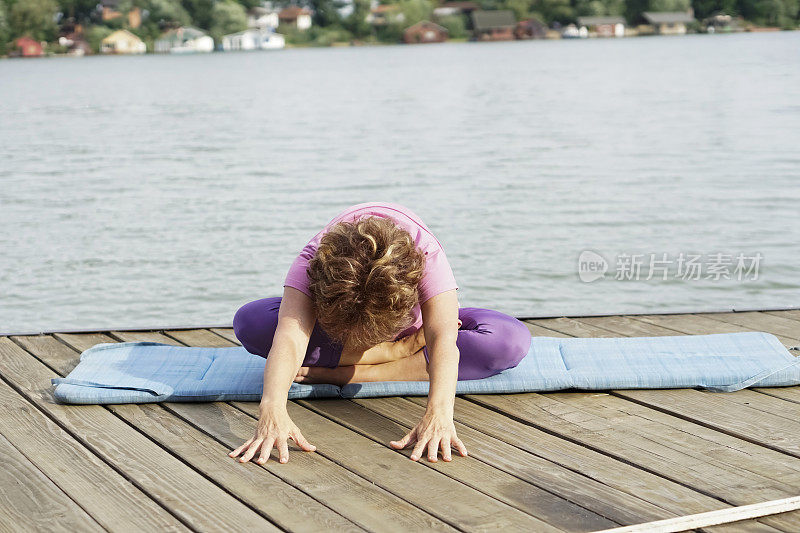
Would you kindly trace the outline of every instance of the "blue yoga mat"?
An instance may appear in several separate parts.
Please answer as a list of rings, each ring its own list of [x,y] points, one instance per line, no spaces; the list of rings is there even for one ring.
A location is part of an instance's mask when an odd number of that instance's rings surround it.
[[[529,352],[517,367],[485,379],[458,381],[457,394],[534,392],[568,389],[598,390],[644,388],[702,388],[719,392],[731,392],[750,386],[787,386],[800,384],[800,358],[796,358],[771,334],[758,332],[705,335],[625,338],[573,338],[533,337]],[[250,354],[242,347],[216,348],[182,347],[150,342],[101,343],[83,352],[79,363],[66,378],[53,378],[55,398],[61,402],[79,404],[140,403],[168,401],[217,401],[228,400],[257,401],[261,398],[265,359]],[[343,387],[327,384],[292,384],[289,395],[292,399],[334,397],[353,398],[428,394],[428,382],[405,382],[351,383]]]

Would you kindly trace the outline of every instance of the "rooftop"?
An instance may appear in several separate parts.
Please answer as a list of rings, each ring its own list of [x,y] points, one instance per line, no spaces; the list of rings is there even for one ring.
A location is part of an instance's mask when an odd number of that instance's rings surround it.
[[[587,16],[585,17],[578,17],[577,20],[579,26],[591,26],[615,24],[625,24],[625,19],[621,16]]]
[[[241,464],[226,455],[251,436],[258,414],[258,403],[231,402],[100,405],[65,405],[54,402],[49,379],[69,373],[82,351],[100,342],[149,341],[192,346],[234,346],[237,342],[230,327],[50,333],[0,336],[0,398],[5,409],[0,421],[0,444],[4,465],[0,475],[0,525],[9,530],[48,530],[57,516],[59,525],[70,531],[190,530],[319,531],[462,530],[589,531],[794,496],[800,485],[800,387],[750,389],[732,393],[711,393],[693,389],[623,390],[462,396],[455,401],[456,428],[471,453],[466,459],[455,455],[451,463],[413,462],[387,445],[414,425],[424,410],[424,397],[291,401],[288,412],[318,451],[304,454],[291,445],[289,463]],[[800,310],[713,313],[542,318],[525,320],[533,335],[592,337],[682,335],[760,330],[775,334],[785,345],[796,345],[800,336]],[[770,532],[800,530],[800,510],[704,530]]]
[[[695,19],[692,12],[686,12],[680,11],[678,12],[644,12],[643,15],[646,20],[651,24],[663,24],[686,23],[693,22]]]
[[[308,9],[297,6],[289,6],[279,12],[279,18],[284,19],[294,19],[302,15],[310,15],[311,13]]]
[[[160,36],[156,41],[169,41],[173,43],[178,43],[185,42],[189,40],[197,39],[206,35],[205,32],[197,28],[189,26],[186,26],[170,30]]]
[[[516,25],[516,19],[512,10],[501,10],[483,11],[477,10],[472,12],[473,24],[476,30],[483,30],[497,28],[502,28]]]

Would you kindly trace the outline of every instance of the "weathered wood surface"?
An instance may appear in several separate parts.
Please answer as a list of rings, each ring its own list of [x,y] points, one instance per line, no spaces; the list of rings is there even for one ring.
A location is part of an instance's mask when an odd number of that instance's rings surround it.
[[[410,450],[396,451],[387,445],[413,427],[425,409],[424,397],[289,402],[290,415],[318,449],[306,454],[290,444],[290,463],[241,464],[226,455],[251,436],[258,416],[257,403],[227,402],[72,406],[55,403],[49,379],[65,375],[77,364],[80,352],[100,342],[148,341],[190,346],[234,346],[237,342],[231,328],[196,329],[62,333],[0,337],[0,400],[6,408],[0,422],[0,530],[132,531],[224,531],[250,529],[261,531],[484,531],[488,530],[591,531],[800,495],[800,387],[760,388],[724,394],[689,389],[535,393],[507,395],[470,395],[456,399],[455,417],[459,435],[471,451],[469,457],[454,456],[452,463],[408,460]],[[787,346],[800,345],[800,310],[732,313],[553,318],[525,321],[533,335],[602,337],[701,334],[758,330],[773,333]],[[715,532],[800,531],[800,511],[702,529]]]

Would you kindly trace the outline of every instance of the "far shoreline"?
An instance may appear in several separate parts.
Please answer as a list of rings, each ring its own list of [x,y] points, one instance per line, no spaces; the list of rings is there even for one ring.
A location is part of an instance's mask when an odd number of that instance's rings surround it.
[[[644,34],[614,37],[554,38],[524,39],[494,40],[479,40],[467,38],[456,38],[437,43],[424,43],[412,44],[400,42],[362,41],[336,41],[328,45],[300,44],[286,44],[285,48],[278,50],[243,50],[225,51],[216,49],[210,52],[174,53],[160,53],[149,51],[139,54],[111,54],[95,53],[81,56],[65,53],[51,53],[33,57],[22,57],[2,55],[0,59],[23,60],[54,58],[67,58],[81,59],[89,57],[131,57],[154,56],[170,57],[177,56],[197,56],[239,54],[279,53],[284,50],[329,49],[360,48],[371,47],[408,47],[415,48],[447,44],[491,44],[508,43],[574,41],[578,42],[591,41],[623,41],[631,39],[648,38],[657,38],[678,39],[682,37],[701,36],[727,36],[747,34],[769,34],[798,32],[800,28],[788,29],[765,27],[739,31],[711,33],[705,32],[688,32],[684,34],[676,35]]]

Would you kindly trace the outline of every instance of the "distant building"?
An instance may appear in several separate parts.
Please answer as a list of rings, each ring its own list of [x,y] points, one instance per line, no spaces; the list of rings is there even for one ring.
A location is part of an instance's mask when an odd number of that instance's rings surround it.
[[[472,12],[480,9],[480,5],[478,3],[470,1],[452,1],[450,2],[444,2],[433,10],[433,15],[438,18],[456,15],[465,15],[469,16]]]
[[[247,13],[247,20],[248,28],[257,29],[277,28],[280,22],[278,16],[278,12],[264,7],[253,7]]]
[[[438,43],[446,41],[449,33],[447,29],[439,25],[429,21],[421,21],[405,29],[403,33],[403,41],[408,44],[425,43]]]
[[[489,41],[513,40],[516,24],[516,20],[512,11],[508,10],[496,10],[488,11],[476,10],[471,13],[472,19],[474,36],[476,40]]]
[[[101,11],[101,20],[104,22],[116,19],[122,17],[123,13],[119,9],[120,0],[103,0],[98,4]],[[127,13],[127,17],[128,25],[135,30],[141,26],[142,18],[140,7],[133,6]]]
[[[142,54],[146,52],[146,45],[141,39],[132,33],[126,30],[117,30],[109,35],[101,41],[100,52],[104,54]]]
[[[561,38],[567,39],[588,38],[589,34],[588,30],[584,25],[579,28],[574,24],[570,24],[562,29],[561,34]]]
[[[590,34],[594,34],[599,37],[623,37],[625,33],[625,19],[620,16],[588,16],[586,17],[578,17],[578,26],[587,28]]]
[[[270,50],[281,49],[285,48],[285,39],[283,35],[276,33],[270,29],[251,29],[223,36],[222,41],[222,47],[224,51]]]
[[[394,23],[402,23],[405,19],[405,15],[400,10],[399,6],[396,4],[382,4],[376,6],[370,10],[370,12],[365,18],[366,22],[374,26],[385,26]]]
[[[647,22],[654,27],[655,33],[663,35],[685,34],[687,31],[686,25],[695,21],[693,10],[689,9],[688,11],[682,12],[644,12],[643,15]]]
[[[13,43],[15,50],[12,51],[11,55],[19,57],[41,57],[44,53],[42,43],[26,36],[16,38]]]
[[[169,31],[162,35],[159,39],[155,41],[154,48],[155,52],[160,53],[203,53],[212,52],[214,48],[214,43],[213,38],[209,36],[203,31],[193,27],[181,27]]]
[[[542,22],[537,19],[528,19],[518,22],[514,32],[516,39],[543,39],[547,37],[548,27]]]
[[[295,6],[290,6],[279,12],[278,16],[280,24],[291,26],[293,26],[300,30],[305,30],[310,28],[312,24],[311,13],[308,9]]]
[[[67,54],[73,56],[78,56],[91,55],[92,51],[91,47],[84,37],[82,33],[74,32],[62,36],[58,39],[59,44],[67,49]]]
[[[736,31],[738,28],[738,21],[731,16],[723,13],[716,13],[703,21],[706,32],[711,33]]]
[[[75,40],[68,48],[67,55],[73,56],[80,57],[94,54],[90,44],[84,39],[80,38]]]

